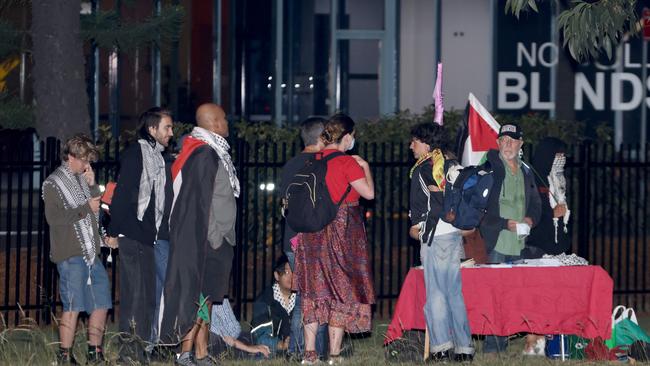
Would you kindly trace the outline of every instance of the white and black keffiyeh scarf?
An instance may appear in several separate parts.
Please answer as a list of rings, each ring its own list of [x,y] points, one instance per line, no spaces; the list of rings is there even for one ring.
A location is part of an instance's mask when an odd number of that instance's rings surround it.
[[[549,203],[551,208],[555,208],[557,205],[562,204],[566,205],[566,212],[562,219],[564,228],[563,227],[564,234],[568,233],[568,224],[571,211],[569,209],[566,198],[566,179],[564,175],[564,168],[566,161],[566,157],[560,157],[556,156],[552,165],[551,170],[548,176],[549,187]],[[555,230],[555,242],[558,243],[558,239],[557,235],[558,231],[559,218],[553,218]]]
[[[272,287],[274,300],[280,303],[280,304],[287,312],[289,315],[295,306],[296,293],[292,293],[289,298],[288,302],[286,302],[278,283],[274,283]]]
[[[225,138],[217,134],[200,127],[195,127],[191,133],[191,136],[203,141],[216,151],[228,174],[231,186],[235,197],[239,197],[240,189],[239,181],[236,175],[235,167],[228,152],[230,147]]]
[[[44,181],[43,186],[48,185],[55,187],[63,203],[65,209],[74,209],[85,204],[91,197],[89,186],[84,178],[73,174],[69,169],[68,165],[65,162],[59,167]],[[96,256],[96,242],[94,232],[94,227],[98,221],[98,214],[94,214],[95,218],[94,222],[90,213],[73,224],[75,233],[82,250],[84,260],[88,266],[92,266]]]
[[[165,185],[166,181],[165,166],[165,162],[161,153],[165,147],[157,142],[153,147],[150,142],[140,138],[138,141],[141,147],[143,164],[138,195],[137,219],[142,221],[150,200],[152,189],[155,193],[155,215],[156,229],[158,230],[163,218],[165,202]]]

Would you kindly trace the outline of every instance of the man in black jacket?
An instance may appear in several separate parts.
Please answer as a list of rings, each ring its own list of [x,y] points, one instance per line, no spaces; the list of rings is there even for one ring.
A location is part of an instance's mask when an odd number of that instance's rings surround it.
[[[541,210],[540,198],[537,192],[534,174],[530,168],[519,159],[519,152],[523,144],[523,135],[518,125],[506,124],[500,127],[497,143],[500,150],[490,150],[487,154],[487,160],[493,170],[494,182],[492,193],[489,199],[486,214],[479,228],[484,239],[490,262],[496,263],[513,261],[520,258],[521,251],[524,247],[526,236],[530,233],[530,229],[539,222]],[[507,346],[507,337],[487,336],[483,348],[485,353],[504,352]]]
[[[541,204],[532,170],[519,159],[519,152],[523,144],[522,133],[518,126],[511,124],[501,126],[497,142],[499,150],[490,150],[487,154],[487,160],[493,170],[494,179],[493,192],[489,200],[486,214],[480,225],[480,231],[485,241],[490,262],[504,262],[519,259],[520,253],[524,247],[525,237],[529,233],[531,228],[538,223],[541,212]]]
[[[149,342],[152,338],[152,328],[156,302],[156,280],[155,247],[159,241],[169,241],[169,229],[168,224],[173,194],[170,169],[166,165],[162,153],[173,135],[171,112],[154,106],[140,116],[139,140],[125,150],[120,161],[120,173],[110,209],[111,221],[108,229],[109,243],[118,244],[120,249],[119,267],[120,279],[120,310],[119,329],[121,333],[137,336],[137,341],[129,343],[132,347],[124,347],[119,356],[126,362],[146,360],[142,342]]]

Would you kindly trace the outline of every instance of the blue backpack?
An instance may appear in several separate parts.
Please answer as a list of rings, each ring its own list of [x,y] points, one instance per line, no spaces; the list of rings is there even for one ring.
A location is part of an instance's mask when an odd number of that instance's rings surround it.
[[[456,179],[451,182],[448,180],[444,190],[443,209],[441,215],[441,219],[459,229],[466,230],[477,228],[485,214],[494,181],[493,173],[488,164],[478,166],[469,166],[461,169]],[[445,163],[445,173],[448,177],[448,171],[452,164]]]

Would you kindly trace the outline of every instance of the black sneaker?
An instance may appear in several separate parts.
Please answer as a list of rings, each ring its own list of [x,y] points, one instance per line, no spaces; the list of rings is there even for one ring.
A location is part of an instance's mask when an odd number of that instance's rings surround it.
[[[446,351],[436,352],[432,354],[431,355],[427,360],[428,362],[443,363],[447,363],[451,361],[451,355],[450,351]]]
[[[74,357],[74,356],[71,349],[69,348],[60,348],[57,354],[56,363],[56,365],[78,365],[78,363]]]
[[[464,363],[470,363],[473,361],[474,355],[472,354],[464,354],[460,353],[462,354],[455,354],[454,356],[454,360],[455,362]]]
[[[99,346],[89,346],[86,358],[86,364],[89,365],[95,365],[104,364],[106,361],[102,348]]]

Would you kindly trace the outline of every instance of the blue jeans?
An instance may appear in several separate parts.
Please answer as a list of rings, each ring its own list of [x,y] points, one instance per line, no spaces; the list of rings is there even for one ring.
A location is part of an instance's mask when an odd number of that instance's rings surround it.
[[[159,339],[158,328],[160,312],[160,306],[162,294],[164,288],[169,252],[169,241],[158,239],[154,247],[155,266],[156,274],[156,294],[155,292],[156,305],[154,313],[154,318],[152,324],[152,337],[151,342],[154,344],[158,343]]]
[[[85,312],[89,315],[96,310],[100,309],[112,309],[112,304],[111,297],[109,289],[110,285],[107,273],[98,256],[91,267],[87,266],[83,256],[74,256],[57,263],[57,267],[59,274],[59,292],[64,312]]]
[[[483,353],[495,353],[504,352],[507,350],[508,342],[508,337],[504,336],[486,335],[483,345]],[[521,256],[517,256],[507,255],[501,253],[494,250],[488,254],[488,262],[493,263],[502,263],[511,262],[517,260],[521,258]]]
[[[291,320],[290,342],[288,352],[292,354],[302,354],[304,351],[304,333],[302,313],[301,300],[300,294],[297,294]],[[328,354],[328,325],[319,325],[316,336],[316,351],[320,357],[325,358]],[[295,256],[294,252],[285,252],[292,270],[294,269],[295,260]]]
[[[463,296],[460,269],[460,262],[462,250],[462,236],[457,232],[434,237],[430,246],[423,244],[421,248],[421,256],[423,261],[427,298],[424,309],[427,326],[430,336],[430,349],[432,353],[445,351],[453,348],[456,354],[474,354],[474,349],[471,343],[471,335]]]

